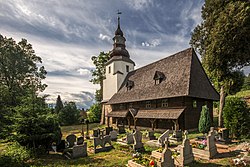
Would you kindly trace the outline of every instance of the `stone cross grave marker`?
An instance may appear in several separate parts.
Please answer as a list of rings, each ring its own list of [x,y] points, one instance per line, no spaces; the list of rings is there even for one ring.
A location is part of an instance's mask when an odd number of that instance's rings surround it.
[[[214,157],[217,153],[217,148],[215,144],[215,136],[214,127],[211,127],[209,133],[207,137],[207,148],[209,152],[210,156],[210,157]]]
[[[127,133],[126,138],[126,143],[129,144],[134,144],[134,141],[133,134],[129,133]]]
[[[190,140],[188,138],[188,131],[185,130],[184,133],[185,138],[184,139],[182,145],[180,147],[180,152],[179,161],[181,164],[183,166],[187,164],[192,162],[194,159],[194,157],[191,144],[190,145]]]
[[[158,139],[158,143],[161,144],[162,147],[164,144],[165,139],[168,138],[169,138],[169,132],[170,134],[169,130],[166,130]]]
[[[168,138],[164,141],[165,147],[162,153],[162,156],[160,164],[161,167],[174,167],[174,159],[172,157],[172,153],[170,149],[169,150],[168,145],[169,141],[168,143]]]
[[[133,134],[134,142],[133,149],[136,151],[140,151],[138,152],[143,151],[144,151],[144,149],[142,141],[142,133],[138,130],[136,130]]]

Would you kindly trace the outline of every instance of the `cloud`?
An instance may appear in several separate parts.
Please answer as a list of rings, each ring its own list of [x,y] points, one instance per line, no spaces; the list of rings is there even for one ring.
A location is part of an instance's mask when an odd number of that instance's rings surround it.
[[[99,36],[100,39],[103,40],[111,41],[111,37],[107,35],[104,35],[100,33]]]
[[[131,58],[137,64],[136,69],[189,47],[190,34],[195,25],[201,21],[200,12],[204,0],[192,1],[175,1],[131,0],[110,0],[94,1],[90,0],[82,1],[77,0],[65,1],[56,0],[50,1],[38,1],[32,0],[28,1],[20,0],[13,1],[9,0],[0,1],[0,31],[2,35],[13,38],[18,41],[22,38],[27,39],[32,45],[37,55],[42,57],[43,64],[48,72],[46,80],[48,87],[44,93],[50,94],[55,99],[59,93],[63,95],[65,100],[75,100],[80,104],[79,99],[89,96],[82,91],[93,93],[100,87],[89,82],[91,75],[91,71],[95,68],[90,58],[94,55],[99,55],[100,51],[109,52],[112,48],[112,39],[117,26],[117,18],[116,13],[117,9],[122,10],[121,21],[121,27],[124,33],[126,40],[126,46],[131,56]]]
[[[151,0],[127,0],[125,1],[129,6],[130,7],[136,10],[142,10],[151,6],[152,4],[153,6],[153,1]]]
[[[81,68],[77,70],[78,73],[79,71],[80,75],[87,76],[91,75],[91,71],[89,69],[85,69]]]
[[[52,106],[55,106],[56,100],[58,95],[60,95],[61,99],[62,99],[63,103],[72,101],[76,103],[76,104],[79,109],[83,108],[85,109],[89,109],[91,105],[95,102],[94,98],[95,98],[94,94],[90,92],[84,91],[82,91],[78,93],[60,92],[55,92],[51,95],[46,98],[46,102]]]
[[[146,42],[142,42],[142,46],[151,47],[155,47],[159,45],[160,45],[161,39],[154,39],[149,42],[145,41]]]

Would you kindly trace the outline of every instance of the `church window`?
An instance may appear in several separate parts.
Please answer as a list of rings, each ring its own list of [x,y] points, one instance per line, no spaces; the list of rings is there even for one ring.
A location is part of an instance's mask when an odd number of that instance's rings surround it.
[[[151,108],[151,101],[146,101],[146,108]]]
[[[158,84],[159,84],[165,79],[165,75],[161,72],[160,71],[156,71],[153,79],[155,80],[155,85]]]
[[[163,99],[162,102],[162,107],[168,107],[168,99]]]
[[[129,67],[130,66],[126,65],[126,72],[129,72]]]
[[[108,67],[108,72],[111,73],[111,66]]]
[[[197,108],[197,101],[195,100],[193,100],[193,108]]]

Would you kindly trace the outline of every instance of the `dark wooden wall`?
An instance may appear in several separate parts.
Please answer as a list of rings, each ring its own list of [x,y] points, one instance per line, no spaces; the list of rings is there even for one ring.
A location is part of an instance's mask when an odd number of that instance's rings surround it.
[[[169,98],[168,101],[168,107],[166,108],[177,107],[186,107],[185,111],[181,114],[178,120],[179,126],[179,128],[183,130],[190,129],[197,129],[201,111],[203,105],[207,105],[209,109],[211,120],[213,120],[213,101],[204,99],[188,97],[177,97],[173,98]],[[162,99],[157,99],[159,100],[151,100],[151,108],[146,108],[146,101],[133,102],[132,106],[133,108],[142,109],[147,109],[162,108],[161,103]],[[155,124],[156,129],[171,129],[175,126],[172,120],[160,119],[158,119]],[[137,122],[137,126],[141,126],[151,128],[151,124],[149,120],[150,119],[138,119]],[[120,104],[115,104],[117,105],[112,105],[112,110],[120,110]],[[128,110],[131,105],[130,103],[124,103],[123,106],[124,106],[122,110],[127,109]],[[197,107],[195,108],[193,107],[193,103],[194,99],[196,101]],[[129,124],[128,123],[126,119],[124,119],[124,120],[125,125]],[[131,121],[131,125],[133,125],[133,121]]]

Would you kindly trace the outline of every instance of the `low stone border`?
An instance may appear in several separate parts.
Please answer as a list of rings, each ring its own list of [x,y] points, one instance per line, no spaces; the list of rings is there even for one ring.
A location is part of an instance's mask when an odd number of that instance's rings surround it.
[[[136,161],[130,160],[128,162],[128,167],[146,167],[142,165],[135,162]]]

